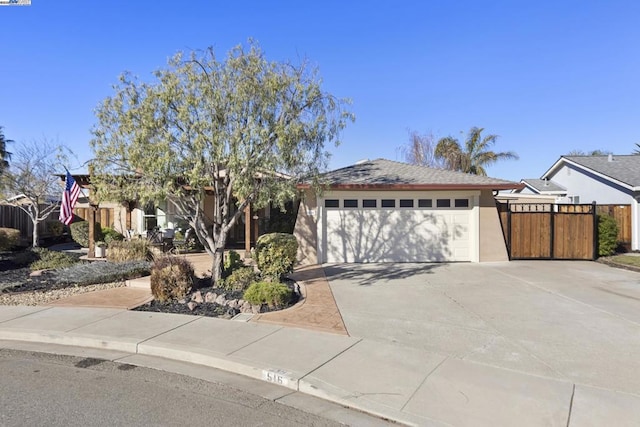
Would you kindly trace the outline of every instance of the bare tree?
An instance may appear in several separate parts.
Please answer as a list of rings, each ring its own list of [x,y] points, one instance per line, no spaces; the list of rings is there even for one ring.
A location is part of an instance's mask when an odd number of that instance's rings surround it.
[[[407,163],[436,168],[445,168],[446,164],[443,158],[435,156],[436,138],[431,132],[423,134],[421,134],[416,131],[409,131],[409,140],[406,145],[401,146],[399,149],[403,158]]]
[[[14,196],[10,198],[11,203],[17,206],[27,213],[33,224],[32,244],[35,248],[39,245],[38,224],[51,215],[59,206],[62,189],[59,178],[55,174],[63,169],[63,163],[66,158],[63,152],[63,146],[57,142],[45,139],[21,144],[13,154],[11,163],[8,172],[4,177],[5,187],[8,192]]]

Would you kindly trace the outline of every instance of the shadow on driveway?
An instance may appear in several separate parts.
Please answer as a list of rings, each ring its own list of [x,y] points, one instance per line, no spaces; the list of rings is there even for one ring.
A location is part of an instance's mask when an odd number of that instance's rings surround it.
[[[435,270],[447,265],[446,263],[377,263],[373,264],[324,264],[324,270],[327,280],[351,280],[362,286],[370,286],[382,280],[389,280],[410,278],[422,274],[433,274]]]

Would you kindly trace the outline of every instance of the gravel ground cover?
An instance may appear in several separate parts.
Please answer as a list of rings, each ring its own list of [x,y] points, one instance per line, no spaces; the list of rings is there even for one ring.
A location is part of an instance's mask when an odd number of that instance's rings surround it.
[[[14,262],[17,253],[1,253],[0,258],[0,305],[44,305],[56,300],[78,294],[124,286],[124,282],[93,284],[80,286],[75,284],[63,283],[57,280],[55,272],[51,271],[40,271],[32,272],[29,268]]]
[[[57,280],[58,273],[54,271],[44,271],[32,272],[29,268],[12,262],[16,254],[5,253],[0,255],[0,305],[26,305],[30,306],[45,305],[56,300],[83,293],[125,286],[124,280],[111,283],[79,285]],[[243,303],[242,292],[231,292],[223,289],[212,287],[210,277],[197,279],[192,290],[184,299],[177,301],[161,302],[154,300],[135,309],[135,310],[229,318],[241,312]],[[286,284],[294,291],[294,296],[287,306],[293,306],[299,299],[298,285],[293,280],[287,280]],[[265,306],[260,307],[252,307],[253,312],[266,312],[275,310]],[[76,273],[79,278],[87,275],[82,273],[82,264]],[[95,269],[95,265],[89,264],[84,264],[86,269]],[[226,303],[221,305],[219,297]],[[237,302],[230,305],[233,300]]]

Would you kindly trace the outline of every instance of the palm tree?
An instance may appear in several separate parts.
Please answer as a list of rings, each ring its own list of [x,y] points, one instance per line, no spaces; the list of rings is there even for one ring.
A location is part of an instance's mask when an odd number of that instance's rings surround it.
[[[636,150],[635,148],[633,152],[631,153],[635,155],[640,155],[640,143],[636,143],[635,146],[636,144]]]
[[[6,151],[6,147],[8,143],[12,143],[14,141],[6,139],[2,131],[2,127],[0,125],[0,175],[2,175],[5,170],[8,169],[9,165],[8,161],[11,157],[11,153]]]
[[[486,167],[500,160],[519,159],[518,155],[513,152],[496,152],[488,150],[496,141],[498,137],[497,135],[480,136],[485,128],[472,127],[469,132],[463,148],[458,140],[452,137],[445,137],[440,139],[437,144],[435,150],[435,155],[444,161],[447,169],[478,175],[486,176]]]

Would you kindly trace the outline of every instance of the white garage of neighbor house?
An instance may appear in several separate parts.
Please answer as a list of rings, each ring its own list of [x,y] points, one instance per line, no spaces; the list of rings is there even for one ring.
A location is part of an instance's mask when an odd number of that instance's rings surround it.
[[[413,165],[382,159],[371,161],[365,161],[324,174],[321,179],[328,185],[322,194],[315,194],[310,185],[300,184],[305,193],[299,209],[294,233],[300,244],[299,259],[302,264],[329,263],[414,262],[438,262],[465,261],[476,262],[509,260],[494,198],[494,191],[519,188],[521,184],[503,180]]]

